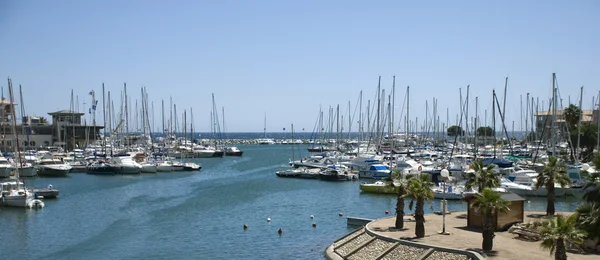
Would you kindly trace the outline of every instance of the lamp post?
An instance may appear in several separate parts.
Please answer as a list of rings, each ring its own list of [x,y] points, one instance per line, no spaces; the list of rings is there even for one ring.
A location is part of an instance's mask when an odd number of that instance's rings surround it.
[[[442,169],[440,173],[443,181],[443,190],[442,211],[443,225],[442,230],[440,234],[444,235],[448,235],[450,234],[446,232],[446,220],[445,218],[447,205],[446,200],[446,180],[447,180],[449,176],[449,172],[446,168]]]

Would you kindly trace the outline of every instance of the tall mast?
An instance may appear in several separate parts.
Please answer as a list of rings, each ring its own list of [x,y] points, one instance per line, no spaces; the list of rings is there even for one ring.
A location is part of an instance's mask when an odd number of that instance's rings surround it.
[[[12,119],[13,134],[15,135],[16,148],[17,158],[17,165],[16,178],[19,179],[19,168],[22,168],[21,157],[20,145],[16,121],[16,116],[14,100],[13,89],[12,85],[12,81],[9,77],[8,82],[9,94],[11,107]]]
[[[577,132],[578,134],[576,152],[575,158],[575,162],[578,162],[579,155],[580,141],[581,124],[583,111],[582,108],[582,100],[583,90],[583,86],[582,86],[580,91],[579,110],[578,130]]]
[[[129,126],[128,122],[129,116],[128,101],[127,94],[126,83],[124,83],[124,102],[125,108],[124,106],[125,114],[125,132],[126,146],[126,150],[129,151],[129,130]]]
[[[106,142],[105,144],[106,138],[106,112],[105,93],[105,87],[103,82],[102,84],[102,102],[103,110],[102,108],[103,114],[103,127],[102,144],[104,152],[103,152],[106,157]]]
[[[406,140],[408,143],[408,136],[410,132],[410,108],[409,110],[410,96],[409,98],[410,90],[409,92],[410,87],[408,86],[407,85],[406,98],[407,106],[406,123]]]
[[[552,109],[552,130],[556,129],[556,106],[557,102],[556,93],[555,81],[556,77],[554,72],[552,75],[552,105],[551,103]],[[555,131],[549,131],[551,132],[551,136],[552,156],[556,156],[556,148]]]

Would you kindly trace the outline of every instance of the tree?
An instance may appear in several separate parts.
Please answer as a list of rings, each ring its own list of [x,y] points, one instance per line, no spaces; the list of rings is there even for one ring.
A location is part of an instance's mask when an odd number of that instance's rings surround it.
[[[596,124],[582,123],[580,132],[577,131],[577,129],[571,132],[571,139],[576,141],[578,133],[580,136],[580,145],[583,150],[582,158],[592,158],[594,149],[597,143],[597,134],[598,128]]]
[[[401,171],[399,170],[394,170],[391,176],[385,179],[388,186],[394,187],[398,187],[397,199],[396,206],[396,212],[395,229],[404,229],[404,219],[405,211],[404,213],[405,203],[404,199],[406,195],[406,181]]]
[[[40,124],[47,124],[48,122],[46,118],[44,117],[40,117],[39,120]]]
[[[600,203],[600,154],[597,154],[593,157],[592,162],[594,166],[594,169],[598,169],[591,173],[589,173],[582,171],[582,173],[588,173],[587,178],[586,183],[583,188],[585,192],[583,199],[588,202],[595,202]]]
[[[480,214],[482,218],[482,235],[483,239],[482,244],[482,249],[485,251],[491,251],[493,248],[493,240],[495,235],[494,233],[496,229],[495,214],[502,213],[509,211],[509,202],[502,199],[500,193],[487,188],[486,188],[480,193],[475,194],[472,206],[476,212]]]
[[[493,164],[483,167],[483,159],[478,159],[471,164],[471,168],[473,171],[466,172],[466,177],[465,189],[469,190],[475,187],[478,187],[478,192],[482,192],[486,188],[495,188],[500,186],[500,180],[499,176],[494,173],[493,169],[497,166]]]
[[[483,127],[481,127],[477,128],[476,133],[479,136],[493,136],[493,129],[491,127],[487,126]]]
[[[465,132],[462,127],[457,125],[452,125],[454,126],[450,126],[447,130],[447,135],[450,136],[464,136],[465,134]]]
[[[566,168],[564,164],[558,162],[558,158],[554,156],[550,156],[548,162],[544,166],[544,168],[542,172],[537,175],[537,181],[535,185],[537,190],[538,189],[545,187],[547,191],[547,206],[546,215],[551,216],[555,214],[555,207],[554,203],[555,199],[555,184],[559,184],[563,188],[568,185],[572,183],[567,173]]]
[[[593,239],[600,238],[600,202],[585,202],[578,207],[575,212],[577,225],[578,228],[585,231],[588,234],[587,239]]]
[[[542,222],[540,233],[542,240],[541,247],[549,250],[551,255],[554,254],[556,260],[567,260],[566,247],[566,242],[581,244],[586,236],[586,233],[576,227],[577,221],[576,223],[577,218],[575,214],[574,214],[567,218],[560,214],[549,220]]]
[[[580,108],[572,104],[571,104],[565,109],[564,109],[563,113],[569,134],[570,137],[569,140],[571,144],[569,147],[570,153],[570,157],[572,161],[575,161],[574,153],[574,149],[577,143],[577,138],[578,132],[577,127],[580,117],[581,112]]]
[[[408,179],[407,185],[407,194],[412,197],[409,205],[409,209],[412,210],[415,205],[415,221],[416,219],[415,235],[417,238],[421,238],[425,236],[424,217],[424,207],[425,201],[431,205],[429,200],[433,198],[434,194],[432,189],[433,183],[429,180],[429,176],[426,174],[421,174],[420,176]]]
[[[570,132],[576,129],[579,121],[581,111],[579,107],[573,104],[570,104],[563,112],[565,121]]]

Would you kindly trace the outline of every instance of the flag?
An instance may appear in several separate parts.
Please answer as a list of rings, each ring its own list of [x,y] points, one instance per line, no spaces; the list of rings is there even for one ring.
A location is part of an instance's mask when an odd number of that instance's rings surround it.
[[[95,110],[96,110],[96,105],[92,105],[92,109]]]
[[[90,107],[89,112],[90,115],[92,111],[92,110]]]
[[[286,130],[284,126],[283,131],[285,131]]]
[[[89,95],[93,95],[94,91],[93,90],[89,92]]]

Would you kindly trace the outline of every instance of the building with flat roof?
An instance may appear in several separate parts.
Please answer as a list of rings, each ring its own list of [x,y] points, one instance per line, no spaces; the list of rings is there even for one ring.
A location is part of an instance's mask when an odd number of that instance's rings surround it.
[[[97,126],[82,124],[82,117],[86,114],[69,110],[61,110],[47,114],[52,117],[52,144],[55,146],[59,146],[64,148],[67,150],[71,150],[77,148],[82,148],[95,141],[100,138],[100,130],[104,128],[103,126]]]
[[[556,110],[556,121],[555,128],[553,128],[552,121],[552,111],[541,111],[536,113],[536,132],[537,138],[543,141],[549,140],[554,135],[557,139],[555,140],[561,140],[567,137],[567,128],[564,114],[564,110]],[[582,110],[582,114],[581,123],[587,123],[598,124],[600,115],[598,110]]]

